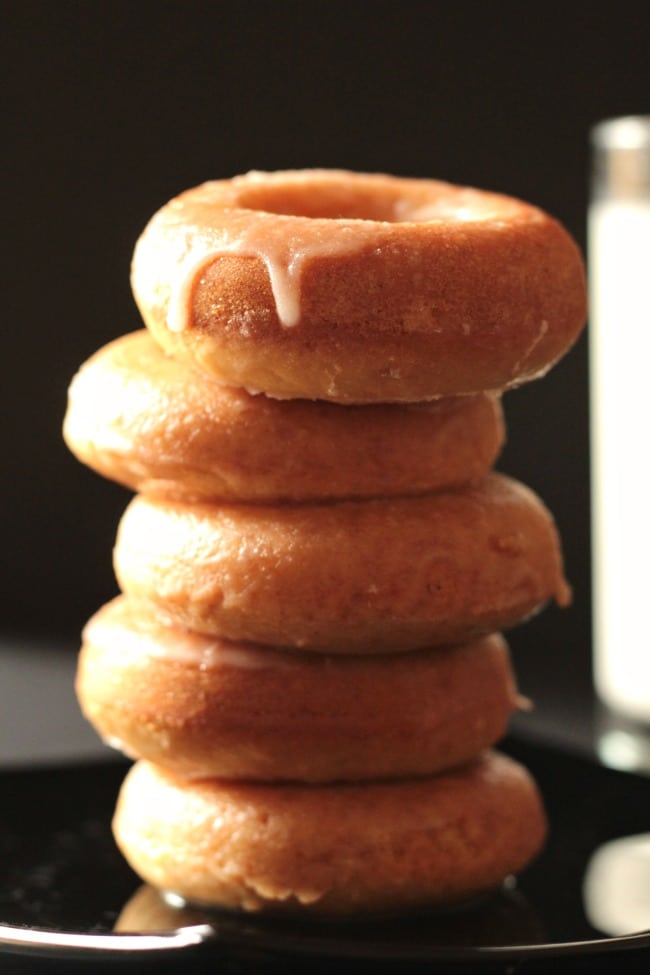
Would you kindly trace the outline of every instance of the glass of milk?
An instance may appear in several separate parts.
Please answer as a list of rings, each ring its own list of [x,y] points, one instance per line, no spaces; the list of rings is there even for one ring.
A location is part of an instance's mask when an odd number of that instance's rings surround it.
[[[618,767],[650,771],[650,116],[630,116],[603,121],[592,130],[593,183],[589,216],[590,336],[594,638],[594,677],[597,694],[603,706],[598,746],[603,761]]]

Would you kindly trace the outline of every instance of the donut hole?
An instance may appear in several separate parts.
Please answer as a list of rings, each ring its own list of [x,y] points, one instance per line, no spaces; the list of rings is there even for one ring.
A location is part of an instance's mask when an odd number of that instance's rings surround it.
[[[396,218],[397,197],[389,197],[374,190],[358,188],[350,189],[340,185],[305,183],[275,183],[248,187],[240,193],[239,202],[242,207],[281,215],[331,219],[355,219],[394,222]]]
[[[283,179],[251,181],[238,187],[237,204],[242,208],[281,215],[321,219],[347,219],[397,223],[402,222],[459,219],[477,219],[477,206],[474,200],[452,198],[449,187],[442,183],[438,194],[416,188],[407,193],[402,186],[401,193],[385,184],[370,180],[366,183],[313,177],[308,180]]]

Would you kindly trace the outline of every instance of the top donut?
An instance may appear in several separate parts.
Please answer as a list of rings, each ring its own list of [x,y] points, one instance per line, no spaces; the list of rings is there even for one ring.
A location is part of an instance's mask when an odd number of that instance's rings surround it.
[[[165,350],[188,360],[223,383],[280,398],[318,399],[341,403],[416,402],[444,396],[510,388],[541,375],[574,343],[587,317],[583,260],[573,239],[557,221],[535,207],[509,197],[437,181],[330,170],[307,170],[250,174],[200,185],[172,200],[153,217],[134,249],[132,288],[145,323]]]

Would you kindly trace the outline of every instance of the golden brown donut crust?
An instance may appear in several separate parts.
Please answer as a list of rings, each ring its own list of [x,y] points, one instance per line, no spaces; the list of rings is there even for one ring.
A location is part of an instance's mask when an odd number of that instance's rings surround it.
[[[312,398],[344,403],[414,401],[511,387],[543,374],[575,341],[587,317],[584,267],[577,246],[559,223],[535,207],[509,197],[435,181],[336,171],[308,170],[248,175],[204,184],[172,200],[153,217],[135,248],[131,285],[144,320],[164,349],[188,359],[223,382],[283,398]]]
[[[121,590],[152,605],[169,620],[196,631],[279,646],[334,653],[377,653],[464,642],[479,634],[498,631],[527,618],[552,597],[564,605],[570,596],[563,574],[559,541],[552,517],[532,491],[504,475],[490,474],[480,485],[458,491],[414,497],[311,505],[192,505],[137,497],[130,503],[120,523],[114,561]]]
[[[181,775],[265,781],[290,780],[313,782],[428,775],[466,762],[501,738],[518,700],[505,642],[496,634],[464,646],[405,654],[355,657],[299,654],[203,636],[160,624],[151,613],[121,597],[102,608],[85,627],[77,677],[77,692],[83,712],[105,739],[133,757],[149,759]]]
[[[497,886],[511,873],[521,871],[538,852],[545,836],[545,816],[535,784],[522,766],[497,753],[488,753],[473,764],[432,778],[327,786],[234,784],[212,779],[187,783],[151,764],[136,763],[123,785],[114,821],[116,841],[133,868],[146,882],[194,901],[247,910],[303,910],[322,915],[391,912],[461,900]]]
[[[499,398],[488,394],[441,400],[433,404],[345,407],[329,403],[306,401],[280,401],[225,386],[162,352],[148,332],[142,331],[119,338],[99,351],[81,368],[71,384],[64,428],[65,441],[78,458],[100,473],[135,490],[157,496],[193,500],[262,501],[298,500],[302,501],[419,493],[458,486],[480,479],[492,465],[504,441],[504,425]]]

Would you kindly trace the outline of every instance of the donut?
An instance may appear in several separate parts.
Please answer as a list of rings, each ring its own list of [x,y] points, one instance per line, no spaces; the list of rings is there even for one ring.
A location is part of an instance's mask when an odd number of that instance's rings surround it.
[[[326,170],[250,174],[206,183],[174,198],[153,217],[135,247],[131,287],[145,323],[165,350],[189,360],[222,382],[280,398],[322,399],[340,403],[407,402],[513,387],[543,374],[573,344],[586,320],[586,292],[583,262],[575,242],[558,222],[535,207],[509,197],[437,181]]]
[[[331,653],[379,653],[466,642],[477,634],[499,631],[530,616],[553,596],[561,606],[569,601],[557,533],[551,515],[528,487],[494,472],[478,485],[461,490],[410,497],[296,505],[190,504],[137,497],[128,506],[120,522],[114,557],[117,578],[122,591],[153,606],[165,619],[198,632],[278,646]]]
[[[319,782],[428,775],[466,762],[502,737],[510,715],[519,702],[504,640],[495,634],[463,646],[380,656],[307,655],[205,636],[162,625],[154,616],[121,597],[101,609],[85,627],[77,675],[77,693],[83,712],[103,738],[132,757],[154,761],[182,776],[226,778],[236,780]]]
[[[487,394],[443,399],[432,404],[344,407],[336,404],[308,401],[280,401],[225,386],[163,352],[146,331],[123,336],[102,349],[86,362],[71,384],[63,434],[74,455],[100,473],[135,490],[158,496],[189,500],[302,501],[419,493],[458,486],[480,479],[493,464],[505,438],[499,397]]]
[[[189,901],[251,911],[303,911],[326,916],[388,913],[463,900],[498,886],[508,875],[521,871],[539,851],[545,837],[545,816],[535,783],[521,765],[492,751],[465,767],[428,778],[354,784],[314,785],[232,783],[216,779],[185,781],[153,764],[138,762],[128,774],[121,791],[113,823],[116,841],[133,869],[150,885],[175,893]]]

